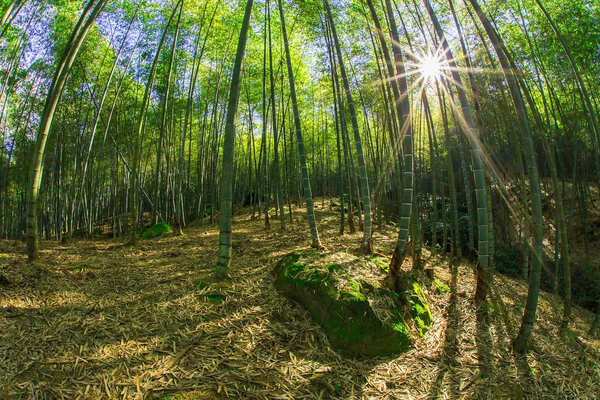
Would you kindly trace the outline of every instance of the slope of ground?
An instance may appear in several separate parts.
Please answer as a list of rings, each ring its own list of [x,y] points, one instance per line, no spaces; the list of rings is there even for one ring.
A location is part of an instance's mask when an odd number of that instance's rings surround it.
[[[510,339],[516,335],[523,309],[526,285],[499,275],[495,279],[492,300],[483,311],[477,313],[471,299],[474,288],[472,265],[458,265],[451,269],[447,260],[431,257],[426,261],[434,267],[436,277],[452,288],[448,294],[426,287],[435,321],[428,333],[416,343],[414,349],[395,358],[355,360],[342,357],[331,349],[322,331],[301,308],[280,296],[273,287],[272,268],[282,254],[310,245],[302,210],[296,209],[296,222],[283,234],[273,219],[271,232],[264,231],[262,221],[251,221],[248,214],[235,217],[232,279],[216,285],[211,279],[219,232],[215,226],[188,228],[185,235],[141,241],[137,248],[123,247],[117,240],[79,240],[66,245],[55,242],[43,242],[40,266],[32,267],[26,263],[21,243],[1,242],[0,271],[10,282],[0,286],[0,398],[163,399],[463,399],[600,399],[600,344],[586,336],[592,314],[577,308],[568,341],[559,338],[557,327],[560,313],[560,299],[543,293],[531,351],[526,358],[517,358],[510,352]],[[360,256],[356,250],[361,234],[338,236],[337,216],[327,208],[318,207],[317,212],[323,243],[329,250],[344,251],[350,262]],[[376,251],[390,256],[396,235],[393,226],[374,234]]]

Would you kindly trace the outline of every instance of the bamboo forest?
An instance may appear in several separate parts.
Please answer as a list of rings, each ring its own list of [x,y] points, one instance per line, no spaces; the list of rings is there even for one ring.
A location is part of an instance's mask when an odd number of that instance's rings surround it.
[[[600,0],[0,0],[0,399],[291,399],[600,399]]]

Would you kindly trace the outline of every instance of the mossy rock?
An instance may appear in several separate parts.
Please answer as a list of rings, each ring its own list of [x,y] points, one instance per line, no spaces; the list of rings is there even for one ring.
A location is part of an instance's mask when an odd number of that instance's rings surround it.
[[[308,311],[315,322],[322,326],[326,333],[332,346],[345,354],[352,356],[378,356],[389,355],[407,351],[411,345],[411,338],[403,324],[399,322],[392,326],[388,326],[378,319],[365,296],[361,292],[359,283],[353,282],[350,290],[337,289],[334,274],[326,269],[322,270],[318,268],[304,265],[299,262],[302,254],[295,252],[283,257],[275,267],[275,286],[283,295],[298,302]]]
[[[172,227],[168,224],[164,223],[160,223],[154,225],[148,229],[143,233],[143,238],[146,239],[150,239],[162,236],[168,234],[172,233],[173,231]]]

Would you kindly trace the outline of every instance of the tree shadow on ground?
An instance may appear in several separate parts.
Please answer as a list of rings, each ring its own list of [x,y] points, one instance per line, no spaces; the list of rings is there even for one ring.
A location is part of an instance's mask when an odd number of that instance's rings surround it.
[[[456,399],[462,398],[477,399],[502,398],[512,398],[517,399],[524,398],[518,383],[513,377],[510,364],[494,355],[499,352],[504,352],[504,348],[497,348],[507,339],[503,332],[496,330],[494,336],[491,331],[491,323],[494,319],[489,312],[489,303],[485,302],[477,306],[469,299],[459,300],[468,294],[458,291],[458,280],[459,274],[457,265],[450,264],[450,296],[446,312],[447,325],[442,353],[437,366],[438,372],[430,388],[428,395],[429,399],[447,398]],[[468,321],[467,315],[461,317],[461,313],[471,313],[475,313],[475,326],[465,325]],[[474,353],[469,353],[469,347],[471,336],[474,343]]]
[[[237,235],[235,248],[236,262],[229,281],[218,283],[211,282],[212,258],[217,235],[204,232],[177,239],[143,243],[136,248],[124,248],[130,258],[120,258],[110,245],[100,251],[86,242],[87,253],[81,254],[77,241],[63,252],[69,252],[71,257],[65,260],[47,260],[49,273],[33,285],[0,291],[1,301],[28,296],[34,303],[1,308],[0,313],[0,337],[13,337],[0,346],[0,352],[12,363],[0,376],[0,392],[43,399],[86,397],[91,398],[162,398],[168,394],[195,394],[196,398],[214,399],[229,398],[263,399],[292,393],[295,399],[331,398],[350,399],[358,396],[371,368],[377,361],[347,359],[333,352],[322,332],[301,310],[286,303],[272,285],[272,250],[289,252],[302,243],[293,233],[265,233],[258,223],[246,232],[253,236]],[[62,272],[63,265],[75,266],[83,257],[88,261],[85,271]],[[215,290],[226,298],[214,305],[206,295]],[[203,248],[192,247],[190,239],[202,242]],[[277,321],[277,315],[285,315],[284,321]],[[89,261],[92,252],[97,259]]]
[[[271,399],[276,398],[313,399],[396,398],[424,397],[433,398],[462,398],[473,392],[485,399],[485,383],[494,378],[497,387],[507,382],[520,386],[528,398],[558,398],[538,395],[534,386],[549,385],[558,392],[561,382],[537,382],[526,359],[499,359],[498,352],[509,355],[510,338],[514,337],[509,312],[489,313],[488,320],[477,318],[476,324],[465,324],[472,310],[459,288],[463,270],[452,265],[450,281],[451,292],[439,302],[446,307],[447,325],[441,357],[437,366],[418,351],[399,356],[393,361],[385,358],[354,360],[333,352],[320,327],[313,322],[305,311],[280,296],[273,286],[272,268],[279,256],[308,244],[305,228],[291,227],[283,234],[274,227],[265,233],[261,220],[239,224],[230,281],[218,284],[210,280],[218,236],[214,227],[186,232],[185,238],[173,237],[140,244],[138,248],[112,248],[110,241],[98,242],[100,249],[82,252],[77,242],[47,253],[45,257],[53,272],[28,286],[0,287],[0,358],[4,364],[0,371],[0,393],[21,393],[26,399],[87,398],[162,399],[167,395],[198,399]],[[584,381],[576,377],[579,361],[572,371],[563,371],[573,394]],[[61,272],[62,265],[78,265],[81,260],[87,260],[90,276],[77,271]],[[564,365],[555,352],[539,362],[538,369]],[[361,238],[358,233],[329,243],[333,250],[343,251],[346,243]],[[472,349],[483,365],[461,365],[461,356]],[[396,376],[400,370],[413,369],[395,380],[380,372],[389,368]],[[225,296],[224,302],[212,303],[206,295],[214,291]],[[384,245],[390,255],[395,242],[394,235]],[[333,224],[327,229],[335,236],[337,220],[329,216]],[[418,366],[429,369],[434,376],[430,379]],[[465,333],[473,334],[474,342],[465,337]],[[421,388],[409,387],[414,380]],[[494,307],[502,301],[494,299]]]
[[[480,371],[473,381],[473,385],[474,392],[472,398],[477,399],[497,398],[524,399],[524,395],[520,383],[513,375],[510,370],[510,364],[503,360],[495,357],[494,353],[505,350],[501,348],[503,343],[510,339],[502,329],[496,329],[495,334],[495,338],[491,333],[493,317],[496,313],[496,309],[490,299],[487,299],[476,306],[476,331],[475,338],[476,344],[477,364]]]
[[[459,324],[460,317],[457,302],[458,290],[457,286],[458,276],[458,269],[456,263],[451,263],[449,266],[451,274],[450,286],[450,297],[448,307],[446,313],[447,323],[442,354],[438,363],[438,372],[434,381],[431,386],[428,396],[429,399],[438,399],[442,394],[444,387],[443,383],[448,373],[453,374],[453,371],[457,364],[456,360],[458,355],[458,336],[461,328]],[[449,390],[451,398],[458,398],[460,393],[459,381],[452,376],[448,376],[450,389]]]
[[[356,399],[361,397],[362,391],[372,370],[380,364],[391,360],[392,358],[377,357],[373,358],[353,358],[334,352],[329,345],[324,335],[320,334],[317,340],[321,351],[311,351],[305,342],[290,343],[284,347],[285,351],[298,355],[290,360],[292,366],[299,358],[310,367],[311,372],[296,382],[289,393],[290,398],[297,399],[304,398],[311,399],[315,398],[330,399]]]
[[[490,319],[497,331],[498,337],[504,340],[507,347],[507,351],[512,355],[512,362],[506,362],[510,367],[510,363],[516,369],[516,373],[510,374],[516,377],[517,382],[511,382],[511,386],[513,393],[513,397],[518,399],[525,398],[535,385],[535,379],[531,371],[527,358],[519,355],[515,355],[512,351],[512,338],[516,337],[516,332],[510,320],[507,307],[497,289],[492,287],[489,294],[489,302],[493,305],[498,318]],[[482,340],[482,346],[485,346],[485,340]],[[504,375],[500,378],[507,378]]]

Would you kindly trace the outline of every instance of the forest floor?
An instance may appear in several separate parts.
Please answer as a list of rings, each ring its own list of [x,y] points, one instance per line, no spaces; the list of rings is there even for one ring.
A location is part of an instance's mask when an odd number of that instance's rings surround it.
[[[42,242],[41,261],[33,267],[26,262],[22,242],[0,242],[0,273],[9,280],[0,285],[0,398],[78,399],[473,399],[600,399],[600,343],[587,336],[593,314],[576,306],[570,333],[565,340],[559,337],[560,298],[543,292],[530,353],[523,358],[512,355],[510,343],[518,331],[527,289],[525,283],[496,274],[491,298],[484,312],[477,312],[472,299],[475,284],[471,265],[463,263],[451,269],[447,259],[428,256],[425,261],[434,268],[435,277],[452,288],[448,294],[426,287],[435,321],[429,332],[415,342],[413,349],[394,358],[349,359],[336,353],[329,345],[326,336],[305,311],[277,293],[273,286],[272,268],[282,254],[309,246],[308,231],[302,210],[295,209],[296,222],[280,233],[278,220],[273,219],[271,230],[266,232],[262,221],[251,220],[249,213],[236,216],[234,226],[234,248],[230,279],[220,284],[211,281],[218,240],[217,226],[188,226],[184,236],[171,236],[140,242],[137,247],[125,247],[116,239],[75,240],[68,244]],[[349,261],[362,257],[356,250],[362,233],[339,236],[337,214],[319,200],[316,210],[321,236],[327,251],[343,252]],[[391,256],[396,236],[393,226],[374,233],[375,251]]]

